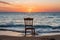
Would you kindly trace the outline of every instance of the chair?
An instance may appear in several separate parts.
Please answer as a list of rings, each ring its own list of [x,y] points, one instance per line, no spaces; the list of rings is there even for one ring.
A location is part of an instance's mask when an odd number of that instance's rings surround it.
[[[27,34],[27,30],[31,30],[31,34],[34,35],[35,35],[35,28],[33,26],[33,18],[24,18],[25,26],[25,37]]]

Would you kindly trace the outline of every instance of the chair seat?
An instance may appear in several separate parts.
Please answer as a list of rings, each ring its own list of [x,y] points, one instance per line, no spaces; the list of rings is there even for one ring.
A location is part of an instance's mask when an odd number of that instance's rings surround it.
[[[34,30],[36,28],[24,28],[27,30]]]

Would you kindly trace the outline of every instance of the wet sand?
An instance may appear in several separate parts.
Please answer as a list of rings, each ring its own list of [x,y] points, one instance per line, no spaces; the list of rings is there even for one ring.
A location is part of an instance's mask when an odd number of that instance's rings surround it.
[[[35,37],[21,37],[11,36],[7,36],[1,35],[0,38],[0,40],[60,40],[60,35],[51,36],[47,36]]]
[[[57,35],[51,35],[47,36],[49,35],[45,36],[47,35],[43,36],[35,37],[36,36],[25,37],[23,33],[19,32],[10,31],[6,31],[0,30],[0,40],[60,40],[60,35],[59,34]]]

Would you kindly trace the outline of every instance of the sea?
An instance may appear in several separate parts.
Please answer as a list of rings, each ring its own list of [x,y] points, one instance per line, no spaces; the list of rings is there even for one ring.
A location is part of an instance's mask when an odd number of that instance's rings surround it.
[[[33,18],[33,25],[35,28],[36,33],[56,33],[60,32],[60,12],[30,12],[32,13],[24,12],[0,12],[0,29],[5,29],[19,31],[24,31],[25,30],[25,26],[23,25],[25,25],[24,20],[24,18]]]

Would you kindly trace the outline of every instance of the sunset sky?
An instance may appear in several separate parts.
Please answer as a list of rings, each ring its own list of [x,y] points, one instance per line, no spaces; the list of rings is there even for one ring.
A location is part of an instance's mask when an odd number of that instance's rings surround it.
[[[60,0],[0,0],[0,12],[60,12]]]

